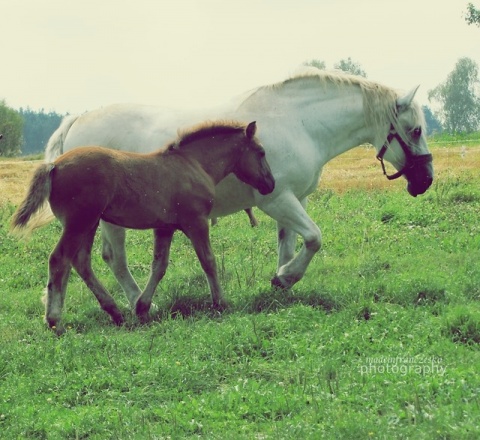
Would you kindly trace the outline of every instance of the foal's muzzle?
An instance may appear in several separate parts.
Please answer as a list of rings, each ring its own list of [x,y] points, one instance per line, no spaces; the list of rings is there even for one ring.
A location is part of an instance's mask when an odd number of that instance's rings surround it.
[[[265,195],[269,194],[274,191],[275,185],[275,181],[273,176],[270,172],[263,180],[258,183],[257,188],[257,189],[261,195]]]

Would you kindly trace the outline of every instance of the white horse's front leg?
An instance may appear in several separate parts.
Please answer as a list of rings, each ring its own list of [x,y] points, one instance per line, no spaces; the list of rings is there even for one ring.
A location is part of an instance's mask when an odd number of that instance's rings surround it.
[[[280,267],[278,268],[276,276],[272,279],[272,285],[283,288],[289,288],[301,279],[314,255],[320,250],[322,242],[320,229],[310,218],[306,212],[303,205],[293,194],[286,193],[258,207],[273,218],[277,220],[279,227],[279,258]],[[304,242],[300,252],[293,258],[289,258],[293,253],[295,243],[293,239],[295,232],[303,238]],[[284,236],[280,237],[281,230]]]
[[[277,274],[281,267],[285,265],[293,259],[295,255],[295,249],[297,241],[297,233],[291,229],[282,224],[277,221],[277,237],[278,251],[277,270]],[[301,203],[304,209],[306,208],[307,199],[305,198]]]
[[[103,259],[109,266],[125,293],[129,302],[131,309],[135,310],[136,301],[141,294],[141,290],[132,276],[128,268],[127,262],[127,258],[125,250],[125,229],[107,222],[101,221],[101,231],[103,243],[102,254]]]
[[[294,231],[277,222],[277,249],[278,253],[277,266],[277,274],[279,269],[293,259],[295,255],[295,248],[297,240],[297,233]]]

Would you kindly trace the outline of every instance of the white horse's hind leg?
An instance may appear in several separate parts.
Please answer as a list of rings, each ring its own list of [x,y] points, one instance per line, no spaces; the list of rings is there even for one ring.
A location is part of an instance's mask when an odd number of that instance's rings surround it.
[[[137,298],[141,295],[141,290],[132,276],[128,268],[127,262],[127,258],[125,250],[125,229],[107,222],[101,221],[101,230],[103,245],[102,252],[102,256],[104,260],[109,266],[125,293],[131,307],[134,311]]]
[[[272,280],[272,284],[277,287],[288,288],[300,280],[303,276],[310,262],[315,254],[320,250],[322,242],[320,229],[310,218],[307,214],[301,202],[292,194],[287,193],[280,196],[264,205],[258,206],[265,212],[273,218],[277,220],[279,233],[279,267],[276,275]],[[303,238],[304,242],[300,252],[293,258],[288,261],[286,260],[292,256],[295,244],[295,233],[299,234]]]

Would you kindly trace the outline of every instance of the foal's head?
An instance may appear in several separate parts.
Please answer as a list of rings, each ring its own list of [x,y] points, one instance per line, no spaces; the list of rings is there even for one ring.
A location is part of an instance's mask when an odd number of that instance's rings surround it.
[[[261,144],[255,136],[256,130],[256,122],[251,122],[245,129],[244,134],[241,138],[240,142],[237,146],[238,156],[233,172],[240,180],[252,186],[256,189],[263,195],[271,193],[274,189],[275,185],[275,181],[266,158],[265,151]]]

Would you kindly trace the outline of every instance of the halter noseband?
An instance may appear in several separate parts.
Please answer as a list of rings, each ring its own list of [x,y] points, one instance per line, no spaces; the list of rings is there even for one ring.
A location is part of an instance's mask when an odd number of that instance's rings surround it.
[[[390,128],[390,132],[385,143],[383,145],[376,157],[380,162],[382,167],[383,173],[388,180],[393,180],[398,178],[405,174],[406,170],[413,168],[418,165],[425,163],[431,162],[433,159],[432,154],[413,155],[410,150],[408,145],[394,129],[393,123]],[[405,163],[404,167],[393,175],[387,175],[387,174],[383,158],[391,142],[394,138],[398,141],[405,155]]]

